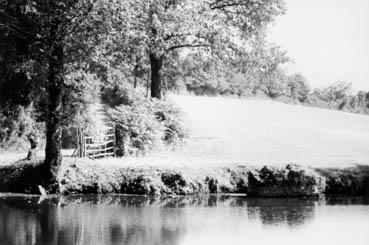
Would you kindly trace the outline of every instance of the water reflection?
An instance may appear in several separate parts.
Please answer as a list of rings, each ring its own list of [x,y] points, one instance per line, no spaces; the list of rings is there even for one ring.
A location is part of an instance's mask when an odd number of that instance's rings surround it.
[[[259,227],[261,232],[268,232],[267,227],[284,227],[296,229],[310,223],[317,218],[316,213],[320,206],[336,204],[368,204],[367,200],[329,199],[325,200],[303,199],[250,199],[243,197],[217,196],[195,197],[178,197],[156,198],[137,196],[120,196],[107,195],[103,196],[77,196],[48,198],[42,201],[38,197],[22,196],[0,196],[0,244],[107,244],[183,244],[197,237],[199,242],[201,236],[205,234],[239,236],[246,232],[251,232],[255,227]],[[257,225],[261,223],[261,228]]]
[[[248,206],[248,210],[249,216],[260,220],[263,224],[268,225],[280,225],[281,223],[286,224],[290,226],[294,226],[301,225],[305,223],[314,218],[314,213],[315,207],[318,203],[318,200],[310,199],[249,199],[247,202]]]

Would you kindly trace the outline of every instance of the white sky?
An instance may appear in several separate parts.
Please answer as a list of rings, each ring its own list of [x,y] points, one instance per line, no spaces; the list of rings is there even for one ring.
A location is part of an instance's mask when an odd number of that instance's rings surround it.
[[[284,16],[278,17],[274,25],[270,29],[269,39],[280,45],[284,49],[288,51],[288,56],[294,60],[294,64],[288,65],[288,69],[292,72],[301,72],[313,87],[319,87],[331,84],[337,81],[345,81],[352,82],[354,91],[362,89],[369,90],[369,0],[285,0],[287,5],[287,12]]]

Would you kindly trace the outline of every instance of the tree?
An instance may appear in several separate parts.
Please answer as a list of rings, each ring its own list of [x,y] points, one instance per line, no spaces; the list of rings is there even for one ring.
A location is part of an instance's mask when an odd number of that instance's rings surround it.
[[[213,55],[205,50],[194,50],[185,54],[180,55],[178,59],[173,59],[164,70],[170,70],[169,76],[174,84],[172,85],[178,87],[178,83],[182,82],[186,85],[187,89],[198,94],[208,94],[212,95],[219,94],[225,95],[250,96],[257,93],[262,93],[270,97],[275,98],[288,93],[287,88],[287,75],[281,66],[289,61],[285,51],[281,50],[278,46],[267,42],[264,35],[259,35],[254,40],[250,40],[251,45],[249,49],[239,51],[237,56],[229,58],[217,55]]]
[[[351,88],[352,84],[351,83],[341,82],[337,82],[329,86],[325,87],[321,89],[316,89],[314,92],[323,100],[327,102],[336,102],[343,99],[351,94]]]
[[[111,65],[106,61],[108,57],[103,57],[97,52],[97,48],[106,47],[111,39],[107,39],[108,34],[113,38],[112,31],[122,33],[122,28],[116,24],[122,22],[123,5],[118,1],[86,0],[59,0],[55,1],[33,0],[22,0],[16,1],[0,0],[0,22],[1,46],[10,48],[16,53],[6,52],[0,53],[1,71],[7,74],[6,78],[0,82],[4,84],[17,74],[21,75],[22,87],[32,84],[33,100],[37,100],[36,97],[42,97],[39,110],[44,111],[44,119],[46,123],[46,143],[43,180],[44,184],[50,184],[50,188],[56,192],[57,174],[62,159],[61,152],[61,129],[63,121],[63,107],[73,93],[81,92],[86,88],[93,74],[100,78],[106,77],[107,66]],[[10,65],[3,66],[10,61]]]
[[[357,93],[357,97],[359,106],[364,107],[365,107],[369,108],[369,92],[364,91],[360,91]]]
[[[278,15],[284,13],[284,5],[282,0],[259,0],[247,1],[225,0],[200,1],[194,0],[179,1],[167,0],[158,1],[152,0],[144,1],[135,0],[127,2],[129,9],[129,35],[131,35],[133,40],[140,40],[139,43],[143,44],[145,52],[149,59],[151,70],[151,97],[162,98],[162,71],[164,60],[171,58],[171,53],[179,49],[192,49],[196,48],[224,59],[231,59],[235,57],[246,48],[249,40],[263,30],[266,24],[272,21]]]
[[[304,78],[302,74],[298,73],[297,73],[290,76],[289,75],[288,82],[289,94],[293,99],[297,100],[302,103],[307,102],[311,89],[305,78]]]
[[[258,82],[254,88],[254,92],[259,90],[271,98],[276,98],[280,96],[285,94],[287,85],[285,72],[280,66],[290,61],[290,60],[287,56],[286,51],[281,50],[280,47],[269,43],[265,41],[265,35],[263,34],[258,36],[252,44],[253,50],[243,58],[246,69],[250,69],[253,71],[253,75],[257,77]]]

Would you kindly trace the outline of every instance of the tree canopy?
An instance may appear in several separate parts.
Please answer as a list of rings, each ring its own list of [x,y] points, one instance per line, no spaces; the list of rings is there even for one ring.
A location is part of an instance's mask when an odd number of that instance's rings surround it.
[[[151,67],[151,96],[161,98],[163,64],[167,58],[171,63],[171,54],[179,49],[196,49],[207,54],[231,60],[246,52],[250,47],[250,41],[264,30],[267,24],[274,20],[274,18],[284,12],[284,6],[283,1],[279,0],[268,1],[264,0],[242,1],[231,0],[225,1],[216,0],[211,2],[191,0],[179,1],[168,0],[158,1],[150,0],[144,1],[132,0],[127,2],[128,6],[127,21],[128,31],[126,39],[130,45],[135,46],[135,50],[140,50],[136,53],[145,55]]]

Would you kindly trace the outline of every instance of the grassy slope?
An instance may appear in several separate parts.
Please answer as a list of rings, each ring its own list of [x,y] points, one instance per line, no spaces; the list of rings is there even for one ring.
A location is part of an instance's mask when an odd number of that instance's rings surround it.
[[[289,105],[277,102],[258,100],[244,100],[224,98],[182,96],[174,95],[170,98],[188,114],[192,135],[187,145],[173,153],[163,152],[140,158],[131,157],[122,159],[108,159],[100,160],[102,164],[125,166],[170,166],[187,167],[230,166],[234,164],[261,165],[271,165],[284,166],[289,162],[316,167],[346,167],[355,164],[364,164],[369,165],[369,116],[294,105]],[[27,152],[17,154],[0,152],[0,165],[7,165],[25,157]],[[42,149],[38,155],[39,160],[43,158],[44,153]],[[63,151],[63,155],[70,156],[71,152]]]
[[[290,162],[317,167],[321,166],[328,167],[342,167],[354,164],[369,164],[369,116],[329,110],[293,105],[289,105],[277,102],[260,100],[243,100],[227,98],[199,97],[171,95],[171,99],[188,114],[192,130],[192,136],[188,145],[177,154],[179,159],[184,159],[188,157],[202,159],[209,159],[209,162],[217,162],[226,163],[237,162],[257,164],[263,164],[284,165]]]

